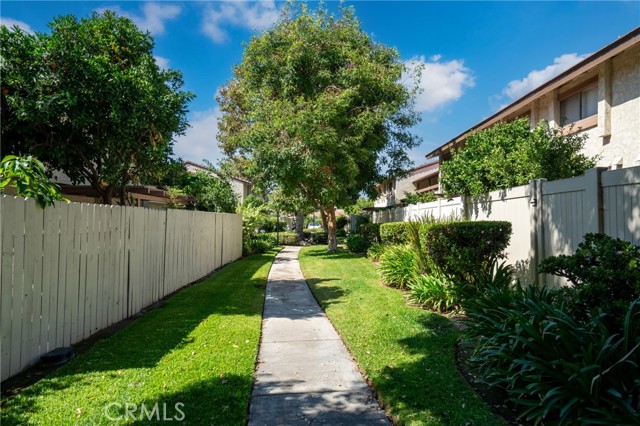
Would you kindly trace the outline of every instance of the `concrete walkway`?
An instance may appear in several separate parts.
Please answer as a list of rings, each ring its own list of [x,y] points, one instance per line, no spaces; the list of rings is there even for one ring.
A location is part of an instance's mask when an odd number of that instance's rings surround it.
[[[343,425],[347,426],[391,425],[378,405],[347,349],[309,290],[300,270],[298,259],[299,247],[286,247],[276,258],[268,277],[260,351],[250,410],[249,426],[282,425],[290,426],[305,425]]]

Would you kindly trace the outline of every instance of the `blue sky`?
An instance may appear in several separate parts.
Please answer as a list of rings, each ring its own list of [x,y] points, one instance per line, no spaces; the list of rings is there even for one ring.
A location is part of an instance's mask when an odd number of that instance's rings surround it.
[[[423,139],[422,145],[410,154],[417,164],[424,162],[424,155],[560,72],[640,25],[640,1],[621,2],[480,2],[390,1],[346,1],[354,7],[363,27],[377,41],[397,48],[403,60],[410,64],[425,63],[422,85],[424,90],[417,102],[424,121],[413,130]],[[192,126],[176,143],[174,151],[185,160],[216,162],[220,156],[215,137],[218,108],[214,98],[217,89],[227,83],[232,76],[232,66],[242,61],[242,43],[271,26],[278,18],[282,3],[269,0],[258,1],[122,2],[100,1],[46,2],[1,0],[0,16],[4,25],[17,24],[29,31],[48,32],[47,24],[57,15],[73,14],[79,17],[89,16],[95,10],[112,9],[134,20],[140,28],[151,32],[156,42],[155,54],[160,65],[182,71],[187,89],[198,95],[190,105],[189,119]],[[339,3],[329,2],[329,7],[334,10]]]

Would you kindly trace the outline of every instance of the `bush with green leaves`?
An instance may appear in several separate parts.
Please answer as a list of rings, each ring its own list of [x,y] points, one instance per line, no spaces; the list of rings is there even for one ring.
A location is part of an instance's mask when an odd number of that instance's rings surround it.
[[[463,147],[453,152],[452,159],[444,162],[440,165],[442,185],[448,197],[458,195],[479,195],[499,189],[505,189],[526,184],[532,179],[543,178],[554,180],[578,176],[596,165],[595,159],[587,157],[583,152],[586,135],[578,133],[565,133],[561,129],[550,126],[545,122],[541,122],[532,132],[529,117],[499,123],[482,131],[473,133],[467,138]]]
[[[435,223],[429,225],[426,232],[422,233],[422,243],[431,262],[442,272],[461,282],[473,284],[476,276],[480,274],[489,273],[494,266],[496,261],[505,257],[505,251],[509,244],[512,231],[511,223],[504,221],[467,221],[465,222]]]
[[[37,204],[43,208],[50,205],[54,205],[55,200],[68,201],[61,193],[58,185],[49,181],[46,172],[45,166],[36,158],[32,156],[24,156],[20,157],[13,155],[8,155],[3,158],[0,164],[0,193],[7,187],[14,187],[18,196],[34,198]]]
[[[343,216],[338,216],[336,219],[336,224],[337,230],[344,230],[350,223],[350,218],[351,217],[342,215]]]
[[[384,223],[380,225],[380,236],[382,244],[388,245],[407,244],[408,242],[408,226],[409,226],[407,222],[390,222],[388,223]]]
[[[275,246],[275,239],[267,234],[255,234],[243,239],[243,255],[257,254],[266,252]]]
[[[361,224],[358,228],[358,232],[364,239],[367,245],[367,249],[372,245],[380,242],[380,224],[372,223],[367,223],[365,224]]]
[[[406,245],[394,245],[386,248],[381,256],[380,261],[379,272],[384,283],[390,286],[400,288],[407,288],[420,274],[417,258],[413,250]]]
[[[552,425],[623,425],[640,424],[640,300],[630,303],[626,311],[621,332],[612,333],[607,327],[606,314],[602,312],[586,321],[576,320],[564,309],[559,292],[533,287],[523,288],[519,286],[511,292],[501,288],[491,288],[473,300],[467,302],[465,307],[470,323],[466,333],[477,340],[477,346],[471,359],[483,381],[506,390],[511,400],[522,407],[521,415],[530,421]]]
[[[273,240],[274,244],[281,245],[293,245],[295,246],[299,244],[298,235],[294,232],[269,232],[264,234]]]
[[[311,232],[307,231],[303,232],[304,239],[307,243],[314,244],[327,244],[328,239],[328,235],[326,231],[320,230],[320,232]]]
[[[456,284],[447,276],[437,271],[433,273],[418,275],[413,282],[409,283],[410,293],[410,299],[414,302],[424,307],[441,312],[447,312],[457,308],[459,302],[456,290]]]
[[[365,253],[367,249],[367,242],[362,235],[356,233],[352,233],[347,236],[345,243],[348,250],[353,253]]]
[[[368,249],[366,253],[367,257],[368,258],[373,261],[379,261],[386,247],[386,246],[383,245],[378,243],[373,243]]]
[[[579,244],[576,252],[571,255],[561,255],[545,259],[541,262],[540,271],[567,278],[574,286],[563,291],[567,305],[573,315],[580,319],[586,319],[597,314],[598,309],[608,313],[611,320],[621,323],[629,303],[634,300],[640,298],[640,246],[636,245],[602,234],[589,233],[584,236],[584,241]]]
[[[430,191],[431,192],[426,192],[421,194],[415,193],[405,193],[404,203],[408,204],[413,204],[426,203],[430,202],[437,201],[438,197],[435,193]]]

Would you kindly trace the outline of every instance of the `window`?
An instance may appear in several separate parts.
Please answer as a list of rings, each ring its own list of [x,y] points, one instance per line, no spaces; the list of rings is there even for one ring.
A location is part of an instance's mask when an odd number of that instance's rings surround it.
[[[560,107],[561,125],[565,125],[571,123],[590,117],[597,114],[597,107],[598,95],[597,84],[584,89],[561,101],[560,102]]]

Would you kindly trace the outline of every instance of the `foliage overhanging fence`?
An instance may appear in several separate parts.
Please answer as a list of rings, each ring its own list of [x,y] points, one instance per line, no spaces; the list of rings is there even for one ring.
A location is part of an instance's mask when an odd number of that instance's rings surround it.
[[[32,199],[2,195],[0,209],[2,254],[0,266],[1,373],[3,381],[37,362],[41,355],[55,348],[74,344],[109,326],[138,312],[176,290],[241,257],[242,251],[242,219],[240,215],[179,210],[156,210],[131,207],[57,202],[55,207],[39,208]]]
[[[541,279],[556,286],[564,283],[560,278],[552,276],[539,277],[537,273],[538,263],[547,257],[574,253],[586,233],[602,233],[636,244],[640,244],[640,166],[608,171],[601,168],[590,169],[584,175],[573,178],[551,181],[541,179],[533,180],[527,185],[496,191],[476,197],[457,197],[449,201],[442,199],[434,202],[412,205],[374,212],[372,220],[376,223],[407,221],[425,215],[443,219],[453,217],[475,220],[504,220],[512,223],[513,233],[510,245],[507,249],[507,261],[516,268],[516,275],[525,283],[531,283]]]

